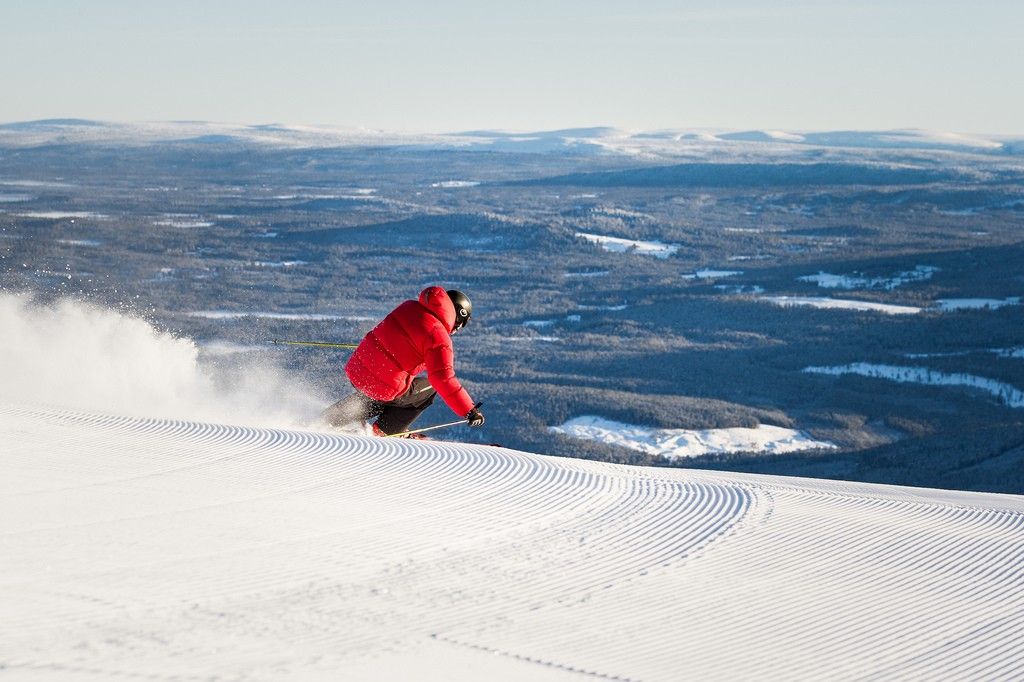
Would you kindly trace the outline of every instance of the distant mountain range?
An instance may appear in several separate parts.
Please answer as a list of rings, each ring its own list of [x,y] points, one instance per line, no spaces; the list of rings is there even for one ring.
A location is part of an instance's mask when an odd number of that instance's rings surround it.
[[[1024,155],[1024,136],[984,136],[915,129],[872,131],[819,131],[733,130],[709,128],[633,131],[610,127],[573,128],[547,131],[478,130],[444,133],[413,133],[327,125],[241,124],[196,121],[112,122],[70,118],[62,118],[0,124],[0,147],[16,147],[67,144],[126,145],[172,143],[212,145],[255,144],[287,148],[306,148],[348,146],[408,146],[418,148],[446,148],[519,153],[555,153],[614,154],[654,159],[679,157],[712,151],[735,151],[765,149],[852,148],[886,150],[939,150],[1002,155]]]

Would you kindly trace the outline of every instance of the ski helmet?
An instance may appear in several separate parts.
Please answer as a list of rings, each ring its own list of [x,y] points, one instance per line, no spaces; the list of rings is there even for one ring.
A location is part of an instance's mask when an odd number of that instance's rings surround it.
[[[448,290],[447,293],[454,306],[456,315],[456,319],[453,331],[460,329],[468,324],[472,316],[472,305],[470,299],[463,293],[457,290]]]

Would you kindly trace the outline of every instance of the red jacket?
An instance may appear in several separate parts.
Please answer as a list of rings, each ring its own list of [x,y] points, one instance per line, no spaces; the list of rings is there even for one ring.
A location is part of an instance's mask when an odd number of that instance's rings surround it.
[[[425,289],[420,293],[418,301],[408,300],[398,306],[364,337],[346,364],[345,371],[354,387],[375,400],[390,401],[406,393],[409,389],[414,376],[426,370],[430,383],[450,408],[459,416],[465,416],[472,410],[474,403],[455,375],[453,349],[450,336],[456,321],[455,309],[445,290],[434,285]]]

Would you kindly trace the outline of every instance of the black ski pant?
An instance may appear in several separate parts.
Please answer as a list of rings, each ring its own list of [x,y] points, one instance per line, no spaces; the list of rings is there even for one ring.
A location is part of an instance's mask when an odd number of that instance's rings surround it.
[[[390,401],[381,401],[370,398],[358,390],[327,408],[323,416],[329,425],[339,427],[376,418],[376,424],[386,435],[407,431],[413,423],[432,403],[436,396],[436,392],[425,377],[415,377],[408,392]]]

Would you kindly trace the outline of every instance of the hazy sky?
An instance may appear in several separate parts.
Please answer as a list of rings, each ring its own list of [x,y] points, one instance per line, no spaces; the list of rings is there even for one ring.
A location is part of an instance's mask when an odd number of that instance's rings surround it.
[[[918,127],[977,133],[1023,133],[1024,121],[1024,2],[1017,0],[762,1],[634,1],[434,0],[430,2],[294,0],[288,2],[195,0],[0,0],[0,122],[59,117],[135,120],[197,119],[250,123],[322,123],[402,130],[537,129],[598,125],[644,128],[704,127],[814,129]]]

